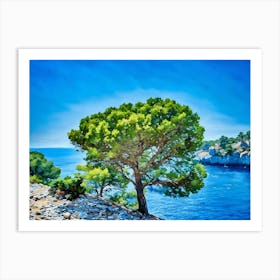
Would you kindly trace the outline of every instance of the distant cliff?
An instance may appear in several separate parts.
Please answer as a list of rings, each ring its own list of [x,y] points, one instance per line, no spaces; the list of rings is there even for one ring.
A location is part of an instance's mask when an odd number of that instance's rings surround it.
[[[246,166],[244,167],[250,166],[250,131],[244,133],[240,132],[236,138],[231,137],[221,136],[218,140],[205,141],[203,144],[201,149],[197,152],[197,158],[201,163],[206,164],[214,165],[235,166]]]

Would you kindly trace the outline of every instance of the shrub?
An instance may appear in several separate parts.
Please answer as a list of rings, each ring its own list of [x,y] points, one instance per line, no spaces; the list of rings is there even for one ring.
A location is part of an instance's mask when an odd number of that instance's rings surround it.
[[[41,183],[42,181],[37,175],[34,175],[30,176],[30,183],[32,184],[37,183]]]
[[[87,189],[84,182],[82,177],[78,174],[76,174],[72,177],[68,176],[63,179],[64,178],[59,178],[54,180],[50,183],[50,187],[54,190],[59,190],[64,192],[66,198],[70,199],[71,200],[76,198],[80,196],[78,195],[84,194],[87,190]]]
[[[53,162],[47,160],[43,154],[39,152],[35,151],[31,152],[30,153],[30,182],[33,183],[41,183],[48,184],[51,180],[59,177],[61,171],[60,168],[54,166]]]

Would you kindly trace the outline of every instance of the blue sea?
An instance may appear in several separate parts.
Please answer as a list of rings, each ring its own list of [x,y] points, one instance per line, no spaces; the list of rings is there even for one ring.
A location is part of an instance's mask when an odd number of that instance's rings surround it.
[[[192,194],[188,197],[180,198],[174,198],[168,197],[161,193],[159,187],[154,187],[148,188],[146,195],[148,207],[150,213],[164,219],[173,220],[250,220],[250,173],[249,169],[217,166],[206,166],[208,176],[205,180],[205,185],[197,194]],[[76,172],[76,165],[84,163],[83,158],[85,155],[71,148],[37,148],[30,151],[36,150],[44,154],[47,159],[51,161],[62,170],[61,177],[71,175]]]

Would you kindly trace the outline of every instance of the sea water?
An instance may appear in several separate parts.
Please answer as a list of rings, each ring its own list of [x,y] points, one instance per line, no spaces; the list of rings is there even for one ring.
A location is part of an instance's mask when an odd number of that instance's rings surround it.
[[[250,169],[218,166],[207,166],[206,168],[208,175],[204,182],[204,187],[195,194],[192,194],[188,197],[179,198],[167,197],[161,191],[160,187],[151,187],[147,189],[146,195],[148,207],[150,213],[164,219],[175,220],[250,220]],[[30,151],[36,150],[44,154],[47,159],[51,161],[62,170],[61,175],[63,177],[77,172],[76,165],[85,163],[83,159],[84,154],[71,148],[37,148]]]

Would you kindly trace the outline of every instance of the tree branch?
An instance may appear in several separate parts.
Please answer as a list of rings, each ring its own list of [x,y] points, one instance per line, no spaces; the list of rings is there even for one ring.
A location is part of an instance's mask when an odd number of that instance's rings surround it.
[[[156,152],[148,162],[147,165],[152,165],[157,157],[158,156],[164,151],[164,148],[166,144],[168,141],[167,142],[167,138],[165,135],[162,139],[161,141],[160,139],[160,144],[158,150]]]
[[[189,177],[184,177],[184,178],[177,180],[164,180],[157,178],[155,178],[148,182],[143,185],[144,187],[154,185],[158,185],[168,187],[179,187],[184,185],[188,182],[190,181]]]
[[[120,164],[118,162],[114,161],[114,162],[120,169],[120,171],[125,178],[129,181],[135,185],[136,185],[135,181],[131,179],[131,178],[127,176],[124,170],[124,167]]]

